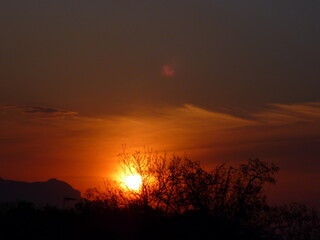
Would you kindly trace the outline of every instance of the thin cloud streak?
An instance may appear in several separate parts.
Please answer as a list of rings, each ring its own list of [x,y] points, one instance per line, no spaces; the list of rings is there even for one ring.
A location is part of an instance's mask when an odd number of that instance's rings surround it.
[[[77,117],[79,113],[70,111],[62,110],[55,108],[48,107],[32,106],[9,105],[8,105],[0,105],[0,110],[15,110],[22,113],[32,115],[32,116],[44,119],[62,119],[68,117]]]

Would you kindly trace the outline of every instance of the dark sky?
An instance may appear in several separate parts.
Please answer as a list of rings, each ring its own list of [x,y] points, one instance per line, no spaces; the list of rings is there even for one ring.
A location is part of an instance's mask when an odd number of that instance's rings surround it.
[[[65,107],[92,114],[125,111],[130,105],[153,104],[179,105],[188,103],[207,108],[243,108],[248,109],[270,103],[290,103],[315,101],[319,100],[320,52],[320,5],[319,1],[253,1],[211,1],[172,0],[166,1],[64,1],[0,1],[0,51],[1,73],[0,100],[4,103],[47,105]],[[176,73],[174,77],[167,79],[160,75],[161,67],[164,63],[172,65]]]
[[[255,0],[169,0],[108,0],[94,1],[42,0],[36,1],[0,0],[0,177],[11,179],[34,181],[56,178],[66,180],[81,190],[90,187],[100,179],[113,174],[117,154],[121,149],[121,144],[127,144],[130,151],[145,145],[170,152],[186,152],[209,165],[225,162],[240,162],[251,157],[274,162],[280,166],[279,183],[273,197],[276,201],[294,199],[315,203],[320,203],[320,194],[316,186],[320,184],[320,146],[320,1],[314,0],[303,1]]]

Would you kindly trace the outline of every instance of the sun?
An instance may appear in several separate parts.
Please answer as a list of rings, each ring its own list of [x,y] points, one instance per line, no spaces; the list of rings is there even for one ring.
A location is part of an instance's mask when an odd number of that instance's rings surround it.
[[[137,174],[133,174],[135,175],[130,175],[125,177],[124,182],[127,188],[132,189],[130,190],[138,191],[140,188],[142,184],[142,180],[141,175]]]

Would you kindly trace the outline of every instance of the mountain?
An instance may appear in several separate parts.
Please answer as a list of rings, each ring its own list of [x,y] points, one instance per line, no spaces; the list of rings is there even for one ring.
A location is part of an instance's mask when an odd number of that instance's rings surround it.
[[[0,178],[0,202],[10,202],[25,201],[34,203],[35,205],[39,207],[47,205],[54,206],[61,208],[70,207],[82,197],[79,191],[72,188],[72,186],[65,182],[54,179],[51,179],[46,182],[34,182],[30,183],[26,182],[18,181],[7,180]]]

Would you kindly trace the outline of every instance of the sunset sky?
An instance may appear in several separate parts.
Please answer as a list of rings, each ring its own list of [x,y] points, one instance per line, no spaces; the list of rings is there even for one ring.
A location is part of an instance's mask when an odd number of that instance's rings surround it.
[[[106,0],[77,1],[61,0],[43,1],[1,0],[0,8],[0,178],[28,181],[45,181],[53,177],[65,181],[81,191],[101,183],[102,179],[113,176],[118,162],[117,155],[125,144],[129,152],[148,146],[156,150],[188,155],[192,160],[200,160],[205,166],[212,167],[225,162],[235,164],[254,158],[276,163],[280,168],[277,185],[271,192],[271,201],[300,201],[319,206],[320,198],[320,72],[320,2],[295,0],[288,1],[270,0],[162,0]]]

